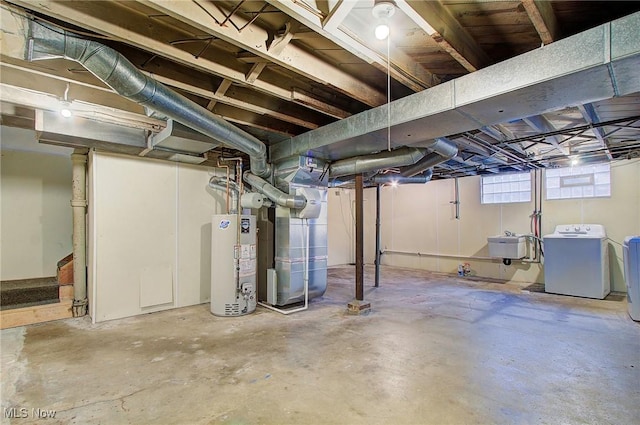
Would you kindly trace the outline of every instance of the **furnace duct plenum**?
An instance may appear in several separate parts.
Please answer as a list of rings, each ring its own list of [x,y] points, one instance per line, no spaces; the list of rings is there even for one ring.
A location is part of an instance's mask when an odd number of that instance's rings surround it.
[[[249,155],[251,171],[258,176],[269,177],[272,169],[267,162],[267,150],[265,145],[258,139],[213,114],[211,111],[180,95],[140,71],[120,53],[100,43],[75,36],[64,30],[30,21],[27,59],[31,61],[63,58],[76,61],[120,95],[167,116],[224,144]]]

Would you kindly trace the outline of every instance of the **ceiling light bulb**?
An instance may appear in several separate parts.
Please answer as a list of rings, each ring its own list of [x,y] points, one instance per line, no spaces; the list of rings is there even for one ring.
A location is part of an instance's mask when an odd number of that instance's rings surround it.
[[[385,40],[389,35],[390,30],[387,24],[379,24],[375,29],[375,37],[379,40]]]
[[[577,158],[573,158],[571,161],[571,165],[573,166],[578,165],[579,161],[579,159]]]
[[[395,188],[396,187],[398,186],[398,182],[396,181],[391,181],[391,187]]]
[[[63,117],[68,118],[72,116],[73,114],[71,108],[71,103],[65,99],[65,100],[60,101],[60,108],[59,112]]]

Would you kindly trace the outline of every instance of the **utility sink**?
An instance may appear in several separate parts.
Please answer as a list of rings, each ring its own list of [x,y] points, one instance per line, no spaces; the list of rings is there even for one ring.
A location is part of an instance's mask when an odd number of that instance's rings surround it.
[[[524,235],[519,235],[512,234],[508,235],[501,235],[488,237],[489,253],[490,256],[495,258],[510,259],[520,259],[526,257],[526,248],[525,243],[526,239]]]

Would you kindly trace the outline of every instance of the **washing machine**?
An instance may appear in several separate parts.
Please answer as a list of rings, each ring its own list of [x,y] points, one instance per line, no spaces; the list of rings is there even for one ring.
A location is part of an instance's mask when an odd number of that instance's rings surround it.
[[[606,234],[604,226],[596,224],[568,224],[556,226],[554,233],[544,236],[544,268],[545,292],[559,294],[598,299],[604,299],[610,291],[609,265]]]
[[[627,289],[628,312],[631,318],[636,321],[640,321],[640,236],[630,236],[624,239],[623,250],[624,272]]]

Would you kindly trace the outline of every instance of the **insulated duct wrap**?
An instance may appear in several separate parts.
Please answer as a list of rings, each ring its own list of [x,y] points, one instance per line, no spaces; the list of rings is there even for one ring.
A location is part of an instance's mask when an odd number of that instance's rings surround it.
[[[163,114],[228,146],[248,154],[251,159],[251,169],[254,174],[264,177],[270,176],[271,171],[270,166],[267,162],[267,150],[265,145],[256,138],[213,114],[207,109],[184,97],[142,73],[120,53],[100,43],[78,37],[60,29],[56,29],[30,20],[28,51],[25,55],[29,61],[63,58],[76,61],[120,95]]]

